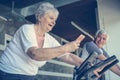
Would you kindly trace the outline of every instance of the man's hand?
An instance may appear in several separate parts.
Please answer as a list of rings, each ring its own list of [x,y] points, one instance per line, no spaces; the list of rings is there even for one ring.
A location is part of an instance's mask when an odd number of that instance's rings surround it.
[[[99,68],[93,71],[93,72],[99,79],[100,76],[98,72],[99,72],[104,68]]]

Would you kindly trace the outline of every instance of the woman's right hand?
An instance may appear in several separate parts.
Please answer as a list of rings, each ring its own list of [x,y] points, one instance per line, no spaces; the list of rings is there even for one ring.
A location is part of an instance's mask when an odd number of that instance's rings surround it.
[[[73,52],[77,49],[79,48],[81,42],[85,37],[85,36],[81,34],[77,39],[64,45],[63,46],[66,53],[69,52]]]

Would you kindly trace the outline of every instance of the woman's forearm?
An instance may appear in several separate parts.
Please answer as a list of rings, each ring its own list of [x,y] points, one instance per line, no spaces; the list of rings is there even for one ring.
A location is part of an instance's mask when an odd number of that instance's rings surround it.
[[[36,48],[30,48],[27,53],[29,57],[30,57],[35,60],[40,61],[48,60],[56,57],[61,55],[65,54],[65,50],[64,49],[63,50],[61,46],[57,47],[51,48],[40,48],[34,49]]]
[[[70,54],[63,56],[60,58],[61,60],[69,64],[77,66],[81,66],[80,65],[83,61],[83,59],[74,54],[70,53]]]

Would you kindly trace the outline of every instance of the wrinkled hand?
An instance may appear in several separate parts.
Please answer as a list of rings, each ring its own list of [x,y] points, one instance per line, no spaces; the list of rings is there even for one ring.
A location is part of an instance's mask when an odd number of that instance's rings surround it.
[[[77,49],[79,48],[81,41],[86,37],[84,35],[80,35],[77,39],[64,45],[64,48],[66,52],[73,52]]]

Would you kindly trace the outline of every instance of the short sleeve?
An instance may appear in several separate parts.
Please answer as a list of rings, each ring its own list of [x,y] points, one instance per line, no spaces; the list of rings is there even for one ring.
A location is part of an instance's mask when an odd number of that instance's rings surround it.
[[[104,56],[108,58],[109,57],[110,57],[108,53],[102,48]]]
[[[50,47],[48,48],[54,47],[61,46],[61,45],[54,37],[47,33],[45,34],[45,38],[44,45],[45,43],[44,47]]]
[[[88,52],[88,53],[92,53],[95,52],[99,54],[97,55],[103,54],[94,42],[89,42],[87,43],[86,44],[86,48]]]
[[[54,46],[57,45],[57,46],[61,46],[61,45],[56,39],[53,44]],[[58,58],[60,58],[64,56],[70,55],[70,53],[67,53],[63,54],[57,57]]]
[[[49,47],[54,47],[61,46],[61,45],[55,38],[48,34],[46,34],[47,38],[47,42],[49,43]],[[62,57],[66,55],[69,55],[71,53],[66,53],[57,57],[58,58]],[[49,37],[49,38],[48,39],[48,37]]]
[[[60,46],[62,45],[55,39],[54,39],[52,43],[53,47]]]
[[[32,25],[23,25],[21,29],[20,34],[21,44],[25,53],[26,53],[29,48],[35,46],[33,47],[37,46],[36,47],[38,46],[37,43],[36,37],[34,29],[34,26]]]

